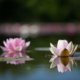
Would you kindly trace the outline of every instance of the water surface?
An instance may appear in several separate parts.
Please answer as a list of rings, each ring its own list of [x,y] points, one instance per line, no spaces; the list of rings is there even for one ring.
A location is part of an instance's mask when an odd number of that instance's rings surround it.
[[[80,72],[80,61],[78,57],[78,59],[76,58],[75,60],[77,65],[75,65],[72,67],[72,71],[70,72],[68,71],[64,73],[59,73],[57,70],[57,68],[51,69],[50,70],[50,65],[49,60],[51,57],[51,53],[48,51],[39,51],[33,50],[35,51],[29,51],[29,52],[28,54],[35,59],[32,61],[26,61],[26,63],[24,64],[16,65],[6,64],[6,62],[4,62],[0,61],[0,80],[71,80],[69,79],[75,80],[79,80],[80,78],[80,74],[79,76]],[[79,53],[80,52],[75,53],[78,55]]]
[[[71,72],[69,71],[68,71],[64,73],[60,73],[58,72],[56,67],[52,69],[50,69],[50,65],[49,61],[51,57],[51,54],[49,50],[48,49],[49,45],[50,47],[49,43],[51,42],[56,44],[58,39],[60,38],[61,39],[66,39],[66,38],[68,39],[69,37],[65,37],[64,35],[64,38],[60,36],[61,37],[56,38],[58,37],[55,38],[52,36],[47,37],[49,36],[45,37],[30,39],[26,39],[32,42],[31,43],[31,44],[29,48],[28,49],[27,54],[31,56],[30,57],[34,58],[34,60],[30,61],[26,61],[26,63],[24,64],[16,65],[6,64],[6,62],[4,61],[0,61],[0,80],[80,80],[80,58],[78,57],[80,53],[79,51],[75,53],[76,58],[75,60],[76,64],[71,68]],[[69,41],[72,41],[70,40],[74,38],[70,38]],[[73,42],[76,42],[75,38]],[[0,51],[1,54],[3,52],[1,51]],[[1,44],[2,46],[2,42],[1,40]],[[80,41],[79,39],[78,41]]]

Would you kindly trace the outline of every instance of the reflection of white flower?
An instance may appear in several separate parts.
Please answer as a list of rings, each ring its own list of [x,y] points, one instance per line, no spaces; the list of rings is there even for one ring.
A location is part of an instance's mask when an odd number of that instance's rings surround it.
[[[65,64],[64,62],[63,64],[64,60],[62,60],[63,58],[67,60],[69,60],[69,56],[72,55],[73,55],[73,54],[76,50],[78,46],[76,45],[75,47],[72,42],[69,43],[65,40],[59,40],[57,46],[57,48],[55,47],[54,46],[51,42],[50,45],[50,50],[53,55],[51,59],[50,60],[51,64],[52,63],[50,67],[51,68],[55,67],[56,65],[59,72],[64,72],[68,70],[71,71],[70,64],[69,62],[68,64],[69,61],[66,61],[67,62],[65,66]],[[71,61],[72,64],[74,62]]]
[[[50,68],[53,68],[57,66],[57,67],[58,72],[62,72],[61,73],[68,71],[71,71],[71,66],[74,64],[73,59],[72,59],[69,57],[55,57],[53,62],[53,56],[52,59],[50,61],[51,63]]]

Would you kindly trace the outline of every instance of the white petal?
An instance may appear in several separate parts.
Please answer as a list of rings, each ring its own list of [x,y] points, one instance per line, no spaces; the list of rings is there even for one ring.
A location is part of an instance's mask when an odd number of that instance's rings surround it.
[[[50,66],[50,69],[57,67],[56,66],[54,62],[52,62]]]
[[[53,56],[50,60],[49,62],[54,62],[54,61],[57,57],[58,56]]]
[[[57,47],[57,49],[61,49],[60,50],[67,47],[68,43],[67,40],[58,40]]]
[[[50,42],[50,47],[52,47],[55,51],[56,47],[51,43]]]
[[[69,71],[71,71],[71,67],[69,63],[66,67]]]
[[[57,65],[58,72],[59,72],[63,73],[64,71],[64,67],[61,63]]]
[[[70,53],[71,54],[74,48],[74,46],[72,42],[70,42],[67,47],[67,48]]]
[[[52,48],[49,48],[49,50],[50,50],[52,54],[56,55]]]
[[[73,53],[77,50],[78,46],[77,44],[74,48]]]
[[[69,61],[72,66],[74,63],[74,61],[72,57],[70,57],[70,61]]]
[[[27,48],[30,44],[30,41],[26,42],[26,46]]]
[[[50,46],[49,50],[50,50],[52,54],[57,55],[57,51],[58,52],[55,46],[51,43],[50,42]]]
[[[77,44],[75,47],[74,45],[72,52],[69,53],[73,55],[76,50],[77,50],[78,46]]]

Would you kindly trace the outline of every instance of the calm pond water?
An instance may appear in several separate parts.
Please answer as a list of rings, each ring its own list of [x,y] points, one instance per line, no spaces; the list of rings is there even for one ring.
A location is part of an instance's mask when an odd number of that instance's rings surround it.
[[[76,57],[75,61],[76,63],[72,68],[71,72],[68,71],[64,73],[59,73],[57,70],[57,68],[51,69],[50,70],[50,65],[49,61],[51,57],[51,55],[50,51],[46,50],[48,49],[43,47],[49,47],[49,42],[57,42],[57,39],[56,41],[52,39],[51,40],[49,36],[49,40],[48,38],[44,39],[41,39],[41,41],[38,37],[37,41],[35,38],[34,40],[30,39],[32,42],[32,43],[28,51],[27,52],[30,56],[31,57],[35,59],[32,61],[26,61],[26,63],[24,64],[16,65],[6,64],[6,62],[0,61],[0,80],[80,80],[80,60],[79,58],[77,59]],[[76,52],[76,54],[77,56],[80,52],[78,52],[80,51]],[[39,48],[40,46],[41,50],[35,50]]]
[[[46,51],[34,51],[27,53],[31,55],[30,56],[34,58],[34,59],[33,61],[29,61],[24,64],[16,65],[14,65],[6,64],[6,62],[2,62],[1,60],[0,65],[0,80],[71,80],[69,79],[75,80],[79,80],[80,78],[80,74],[79,76],[80,72],[80,61],[79,59],[75,59],[75,61],[77,65],[75,65],[72,67],[72,71],[70,72],[68,71],[63,73],[59,73],[57,70],[57,68],[51,69],[50,70],[50,65],[49,61],[50,57],[51,57],[50,52]],[[75,53],[78,54],[79,54],[79,52]]]

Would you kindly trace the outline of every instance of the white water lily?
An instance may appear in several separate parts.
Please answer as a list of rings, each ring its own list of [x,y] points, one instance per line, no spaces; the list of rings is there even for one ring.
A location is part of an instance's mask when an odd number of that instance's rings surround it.
[[[73,54],[76,50],[78,46],[79,45],[75,45],[75,47],[72,42],[67,43],[69,42],[66,40],[59,40],[56,48],[51,42],[50,45],[50,50],[53,55],[51,59],[50,60],[51,64],[50,68],[54,68],[56,65],[59,72],[64,72],[68,70],[71,71],[70,66],[71,65],[67,63],[66,65],[63,64],[62,61],[63,63],[62,59],[63,57],[67,60],[68,60],[69,56],[73,55]],[[66,59],[66,58],[67,58],[68,59]]]

